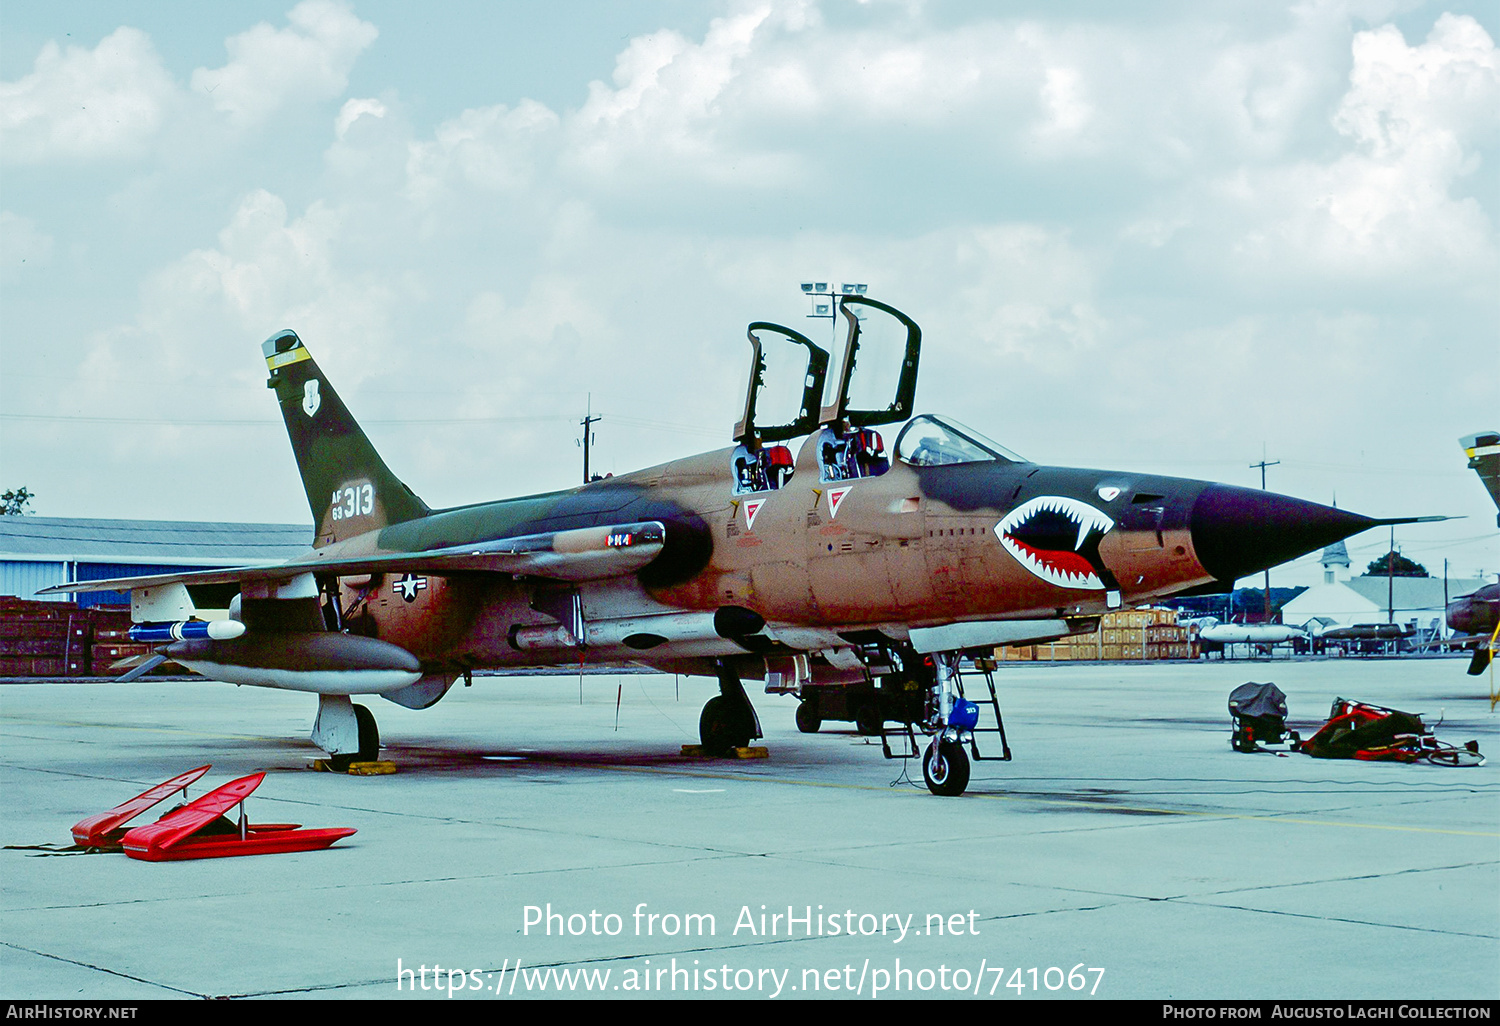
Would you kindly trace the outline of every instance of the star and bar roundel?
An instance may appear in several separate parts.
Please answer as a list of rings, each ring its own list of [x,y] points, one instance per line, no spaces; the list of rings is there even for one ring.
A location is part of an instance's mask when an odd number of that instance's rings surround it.
[[[408,573],[392,582],[393,593],[399,594],[408,603],[414,602],[420,592],[428,587],[427,578],[410,573]]]

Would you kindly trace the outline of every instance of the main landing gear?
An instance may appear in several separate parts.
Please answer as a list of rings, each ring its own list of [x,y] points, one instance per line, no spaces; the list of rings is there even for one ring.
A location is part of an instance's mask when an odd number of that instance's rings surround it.
[[[354,762],[371,762],[378,758],[380,747],[379,731],[374,716],[365,706],[353,704],[348,695],[320,695],[318,711],[312,734],[312,741],[329,754],[328,767],[337,772],[346,772]]]
[[[700,716],[700,741],[705,753],[712,755],[723,755],[734,749],[748,746],[750,741],[763,736],[758,718],[737,674],[729,665],[721,661],[718,665],[718,678],[721,694],[710,699],[705,705]]]

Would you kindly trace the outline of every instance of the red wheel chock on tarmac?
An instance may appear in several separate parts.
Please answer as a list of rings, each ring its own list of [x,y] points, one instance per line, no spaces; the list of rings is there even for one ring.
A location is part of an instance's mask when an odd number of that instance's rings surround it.
[[[243,801],[264,781],[264,771],[234,780],[167,814],[154,823],[123,831],[125,822],[200,778],[209,767],[203,766],[158,785],[109,811],[82,821],[72,828],[76,843],[91,847],[121,847],[129,857],[147,861],[167,861],[320,850],[357,831],[352,828],[300,829],[300,824],[251,824],[245,821],[242,807],[238,826],[222,818],[224,813]]]

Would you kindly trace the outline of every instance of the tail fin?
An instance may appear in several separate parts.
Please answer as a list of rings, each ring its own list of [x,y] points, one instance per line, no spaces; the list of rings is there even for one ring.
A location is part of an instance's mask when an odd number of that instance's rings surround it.
[[[315,548],[381,527],[426,516],[430,508],[390,472],[295,332],[288,329],[274,335],[262,345],[270,373],[268,387],[275,390],[316,526]]]
[[[1460,443],[1469,459],[1468,467],[1476,471],[1493,499],[1498,509],[1500,509],[1500,432],[1491,430],[1476,433],[1460,439]],[[1497,513],[1497,526],[1500,526],[1500,513]]]

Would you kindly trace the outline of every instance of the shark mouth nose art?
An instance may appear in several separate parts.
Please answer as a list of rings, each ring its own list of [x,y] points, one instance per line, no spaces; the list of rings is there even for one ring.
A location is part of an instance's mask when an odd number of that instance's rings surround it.
[[[1013,510],[995,526],[994,530],[1005,549],[1033,574],[1049,583],[1063,588],[1102,590],[1114,580],[1097,555],[1099,540],[1116,525],[1110,517],[1085,502],[1062,496],[1042,496],[1030,500]]]

